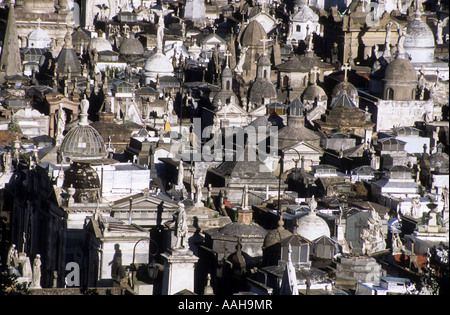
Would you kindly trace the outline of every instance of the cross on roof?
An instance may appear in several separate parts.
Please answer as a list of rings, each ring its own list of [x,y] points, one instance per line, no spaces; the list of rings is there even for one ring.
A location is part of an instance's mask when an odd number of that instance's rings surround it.
[[[320,75],[320,69],[316,66],[314,66],[311,70],[311,72],[310,70],[312,77],[313,75],[313,84],[316,84],[318,75]]]
[[[224,54],[224,55],[226,59],[226,68],[230,67],[229,66],[229,58],[227,58],[232,56],[232,53],[231,52],[227,50]]]
[[[342,65],[341,70],[342,71],[344,71],[345,75],[344,80],[347,81],[348,81],[348,71],[352,70],[351,69],[351,67],[349,63],[346,63]]]
[[[214,34],[215,34],[217,29],[216,25],[215,24],[212,28]]]
[[[266,43],[271,41],[271,40],[265,37],[264,38],[260,40],[263,44],[263,54],[266,54]]]

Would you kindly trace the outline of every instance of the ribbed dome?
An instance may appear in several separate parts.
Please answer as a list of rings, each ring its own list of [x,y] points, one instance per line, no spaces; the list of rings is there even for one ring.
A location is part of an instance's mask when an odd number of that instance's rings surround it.
[[[107,155],[105,144],[101,136],[94,128],[89,125],[77,125],[70,130],[66,135],[61,145],[60,150],[64,157],[70,158],[72,160],[96,159],[105,158]]]
[[[387,81],[400,82],[406,82],[417,81],[417,76],[416,71],[414,67],[410,61],[405,59],[396,59],[387,66],[384,79]]]
[[[336,98],[345,93],[346,94],[352,99],[353,99],[358,96],[358,92],[355,86],[351,83],[347,81],[343,81],[343,82],[338,83],[333,90],[332,95],[333,99]]]
[[[325,221],[317,215],[314,211],[310,211],[307,215],[305,215],[298,220],[298,224],[297,233],[301,236],[311,241],[313,241],[318,238],[324,235],[330,238],[330,231],[329,227]]]
[[[277,98],[277,94],[276,90],[274,86],[271,82],[264,79],[257,79],[253,84],[249,93],[249,98],[250,102],[255,103],[262,103],[263,98],[266,99],[270,99],[270,101],[275,101]]]
[[[72,187],[76,189],[93,189],[100,188],[100,182],[98,174],[87,162],[75,161],[71,165],[64,173],[64,180],[63,187],[65,188]]]
[[[120,48],[120,54],[125,55],[143,55],[144,53],[144,48],[140,41],[138,39],[134,38],[127,38],[122,41]]]
[[[102,37],[98,37],[96,38],[92,38],[88,46],[88,50],[92,52],[95,48],[97,51],[98,52],[109,51],[113,51],[112,45],[111,44],[106,38]]]
[[[316,99],[317,97],[318,101],[322,101],[327,99],[327,96],[324,90],[319,86],[315,84],[314,85],[310,85],[310,86],[306,88],[303,94],[303,100],[306,101],[312,101]]]
[[[434,62],[434,57],[435,41],[433,33],[429,26],[424,22],[420,19],[415,19],[407,25],[406,36],[405,35],[404,47],[405,51],[409,54],[413,63],[419,63]]]
[[[449,155],[443,152],[437,152],[432,154],[431,154],[428,160],[430,163],[431,168],[435,168],[438,167],[443,170],[446,170],[448,173],[449,165]]]
[[[46,48],[50,46],[51,40],[50,36],[43,30],[39,28],[30,33],[28,37],[28,47],[33,48]]]
[[[284,228],[282,224],[280,224],[278,228],[270,231],[266,236],[264,240],[264,246],[262,247],[267,248],[274,245],[279,243],[283,240],[293,235],[293,234]]]
[[[265,39],[267,38],[266,33],[264,29],[260,23],[255,20],[248,24],[248,25],[243,32],[241,39],[241,43],[242,47],[251,46],[262,46],[263,44],[260,39]]]
[[[426,23],[419,19],[415,19],[407,25],[406,35],[404,45],[405,48],[413,47],[416,48],[426,48],[433,47],[434,49],[435,44],[433,32],[430,28]]]
[[[174,71],[172,63],[170,58],[161,53],[157,52],[151,56],[147,61],[144,67],[145,72],[145,76],[152,79],[156,79],[158,75],[160,76],[172,76]]]

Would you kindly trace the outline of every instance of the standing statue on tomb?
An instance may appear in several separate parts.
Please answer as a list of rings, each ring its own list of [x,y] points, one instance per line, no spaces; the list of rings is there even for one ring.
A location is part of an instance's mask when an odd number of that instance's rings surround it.
[[[398,233],[393,233],[392,236],[392,254],[394,255],[401,254],[405,251],[405,247],[402,242]]]
[[[376,211],[372,207],[371,214],[367,222],[368,228],[363,229],[360,236],[363,242],[362,251],[363,255],[370,255],[374,253],[382,251],[386,249],[386,244],[384,234],[382,228],[382,222],[380,217]]]
[[[18,259],[18,252],[15,244],[12,244],[9,249],[8,252],[7,259],[6,263],[8,268],[14,268],[18,267],[18,263],[17,265]]]
[[[444,211],[450,210],[449,209],[449,190],[447,186],[446,186],[443,188],[442,197],[444,204]]]
[[[246,52],[248,51],[249,47],[250,46],[247,46],[242,48],[240,54],[239,61],[234,69],[234,71],[238,74],[242,74],[243,72],[243,66],[245,62],[246,56]]]
[[[412,203],[411,212],[411,216],[414,218],[420,218],[421,215],[420,210],[421,205],[419,196],[412,199]]]
[[[41,283],[41,261],[40,256],[41,255],[37,254],[33,262],[33,266],[32,281],[30,287],[35,288],[41,288],[40,281]]]
[[[57,126],[55,134],[55,139],[56,137],[57,142],[62,142],[64,130],[65,130],[66,120],[66,116],[65,112],[63,108],[63,104],[60,104],[58,109],[57,122]]]
[[[314,194],[311,198],[311,200],[309,202],[309,206],[312,212],[315,212],[317,208],[317,200],[316,202],[315,197]]]
[[[188,247],[188,234],[187,215],[184,204],[182,202],[178,203],[178,211],[176,225],[176,236],[177,240],[174,249],[187,249]]]
[[[168,98],[167,99],[167,114],[170,116],[172,116],[174,111],[174,101],[171,95],[169,94]]]
[[[249,189],[248,185],[245,185],[243,191],[243,193],[241,207],[243,210],[247,210],[249,207],[249,203],[248,199],[249,195]]]
[[[204,185],[204,179],[201,177],[200,176],[197,180],[195,187],[196,189],[196,195],[195,206],[198,207],[203,207],[204,205],[202,201],[202,188]]]
[[[182,187],[184,186],[184,166],[183,161],[180,160],[178,168],[178,173],[177,186]]]

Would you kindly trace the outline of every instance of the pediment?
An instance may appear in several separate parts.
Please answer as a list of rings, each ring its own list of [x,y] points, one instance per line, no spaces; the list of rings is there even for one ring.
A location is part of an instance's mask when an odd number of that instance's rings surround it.
[[[151,211],[156,211],[163,207],[163,210],[177,210],[178,208],[177,204],[171,200],[159,197],[155,195],[147,194],[137,194],[129,198],[125,198],[115,201],[112,206],[112,210],[123,211],[128,211],[130,207],[130,198],[132,198],[132,206],[133,210]]]
[[[296,150],[302,154],[309,154],[307,153],[314,154],[322,154],[323,152],[321,148],[318,148],[312,145],[305,142],[299,142],[299,143],[291,147],[291,148]]]
[[[247,115],[247,112],[241,107],[235,104],[232,104],[232,103],[225,106],[223,106],[220,110],[216,112],[216,115],[220,116],[231,115],[243,115],[243,114]]]

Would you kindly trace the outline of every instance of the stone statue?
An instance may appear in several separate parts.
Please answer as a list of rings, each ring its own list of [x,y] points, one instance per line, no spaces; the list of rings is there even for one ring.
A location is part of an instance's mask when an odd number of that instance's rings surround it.
[[[177,241],[175,246],[174,249],[187,249],[188,247],[188,233],[187,216],[184,205],[181,201],[179,204],[178,202],[178,212],[176,224],[176,233]]]
[[[411,203],[412,203],[411,212],[411,216],[414,218],[420,218],[421,214],[420,213],[420,206],[421,208],[420,198],[418,197],[415,198],[414,197]]]
[[[90,104],[88,100],[87,101],[87,97],[88,96],[84,95],[84,99],[81,101],[80,106],[80,110],[81,114],[87,114],[88,112],[88,111]]]
[[[17,267],[18,257],[18,252],[15,244],[12,244],[8,250],[7,261],[6,263],[8,268],[15,268]]]
[[[66,116],[65,112],[63,108],[63,104],[60,104],[59,106],[57,118],[57,126],[56,130],[55,137],[58,141],[60,139],[63,137],[63,133],[65,129],[66,120]]]
[[[204,206],[204,205],[202,201],[202,188],[204,185],[204,179],[201,177],[200,176],[197,180],[195,187],[196,189],[196,196],[195,205],[196,207],[200,207]]]
[[[174,107],[174,102],[173,98],[169,95],[168,99],[167,100],[167,113],[169,116],[173,115]]]
[[[184,181],[184,166],[183,161],[180,161],[179,164],[178,169],[178,173],[177,186],[181,187],[184,186],[183,179]]]
[[[311,200],[309,202],[309,206],[311,210],[311,211],[315,212],[317,208],[317,200],[316,202],[314,194],[311,198]]]
[[[245,185],[243,189],[243,193],[241,206],[243,210],[247,210],[249,207],[248,197],[249,195],[249,189],[248,185]]]
[[[385,46],[383,54],[384,57],[390,57],[390,43],[392,35],[391,28],[393,23],[391,22],[389,22],[386,26],[386,33],[385,42]]]
[[[442,197],[444,204],[444,211],[449,210],[449,190],[447,186],[446,186],[443,188]]]
[[[376,211],[372,207],[371,214],[368,220],[368,228],[363,229],[360,235],[363,242],[362,251],[362,255],[370,255],[377,252],[382,251],[386,249],[386,245],[384,235],[382,228],[382,224],[381,219]]]
[[[40,282],[41,278],[41,263],[40,256],[41,255],[37,254],[33,262],[33,270],[32,281],[30,286],[33,288],[41,288]]]
[[[243,66],[245,62],[246,56],[246,52],[248,51],[249,47],[250,46],[247,46],[243,48],[240,53],[239,61],[234,70],[237,74],[242,74],[243,72]]]
[[[398,233],[393,233],[392,236],[392,254],[394,255],[401,254],[404,252],[405,248],[402,242]]]

